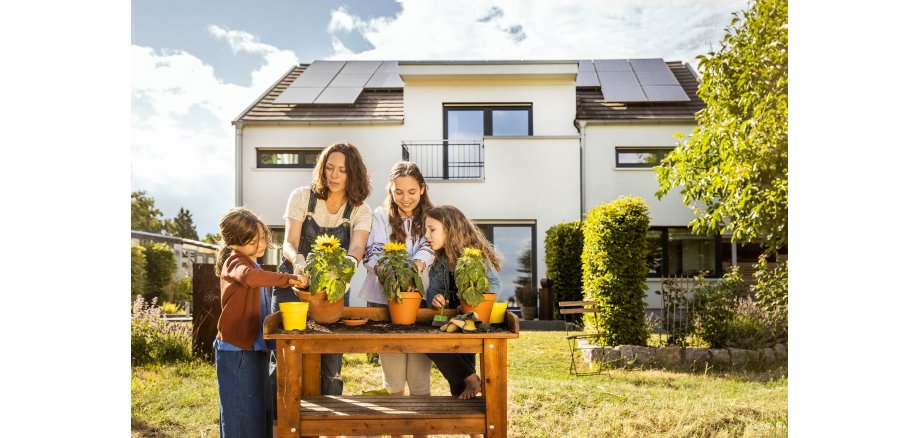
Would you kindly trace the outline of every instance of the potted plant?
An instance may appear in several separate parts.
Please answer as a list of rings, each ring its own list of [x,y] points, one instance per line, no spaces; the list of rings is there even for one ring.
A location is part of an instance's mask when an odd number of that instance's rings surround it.
[[[454,275],[463,314],[474,310],[481,321],[488,321],[491,315],[491,309],[496,298],[496,294],[488,293],[489,283],[486,277],[486,266],[480,250],[473,248],[464,248],[463,255],[458,259]]]
[[[537,307],[537,290],[529,287],[517,287],[515,290],[515,294],[521,307],[521,315],[523,320],[532,320],[536,319]]]
[[[378,262],[377,274],[383,290],[384,297],[387,299],[391,322],[395,324],[410,325],[415,323],[422,296],[420,292],[423,288],[423,283],[412,260],[410,260],[406,245],[402,243],[389,242],[383,246],[383,253]]]
[[[352,262],[346,259],[346,254],[338,239],[333,236],[325,235],[319,235],[313,245],[311,253],[306,257],[303,272],[310,280],[308,293],[296,292],[301,299],[310,303],[308,312],[311,318],[318,323],[331,323],[337,321],[344,311],[344,295],[350,286],[351,280],[355,272],[355,268]]]

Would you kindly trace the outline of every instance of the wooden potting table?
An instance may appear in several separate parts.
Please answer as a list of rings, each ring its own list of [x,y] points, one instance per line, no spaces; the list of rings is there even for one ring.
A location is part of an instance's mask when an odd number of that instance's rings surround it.
[[[341,324],[327,324],[333,333],[315,331],[287,332],[282,330],[280,313],[273,313],[266,318],[263,328],[264,339],[276,340],[277,371],[277,437],[312,436],[406,434],[483,434],[488,437],[507,437],[507,339],[519,338],[519,321],[513,313],[505,312],[505,323],[495,325],[490,333],[445,333],[430,325],[436,311],[420,308],[418,322],[409,329],[385,325],[390,319],[386,308],[346,308],[342,318],[357,316],[366,317],[371,321],[365,326],[346,327]],[[482,396],[462,401],[450,396],[320,396],[320,358],[322,353],[475,353],[481,355]],[[456,311],[445,311],[446,315],[454,316]]]

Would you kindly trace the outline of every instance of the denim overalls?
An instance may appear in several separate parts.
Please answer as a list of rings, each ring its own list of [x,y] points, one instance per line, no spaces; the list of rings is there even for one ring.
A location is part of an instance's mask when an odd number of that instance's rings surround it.
[[[343,248],[347,251],[350,245],[351,229],[350,221],[353,208],[347,202],[342,216],[344,223],[336,227],[322,227],[318,225],[313,217],[317,201],[315,194],[311,190],[307,214],[302,226],[299,245],[297,250],[299,254],[308,254],[317,237],[322,234],[326,234],[336,237],[341,243]],[[343,389],[343,381],[337,377],[341,371],[343,354],[321,354],[321,395],[342,395]],[[271,307],[273,312],[278,312],[280,309],[279,302],[301,301],[290,287],[273,287],[272,292]],[[278,272],[293,273],[293,266],[291,262],[285,259],[278,268]],[[275,369],[276,361],[273,352],[270,368],[271,380],[276,391]],[[343,297],[345,306],[349,305],[350,290]]]

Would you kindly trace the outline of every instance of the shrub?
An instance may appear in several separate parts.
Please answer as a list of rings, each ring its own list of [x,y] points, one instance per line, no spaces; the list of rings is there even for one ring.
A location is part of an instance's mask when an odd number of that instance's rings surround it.
[[[770,311],[777,311],[782,309],[788,307],[788,261],[780,264],[774,268],[769,267],[766,255],[760,255],[758,262],[754,267],[754,274],[753,272],[754,283],[751,287],[751,291],[759,305]]]
[[[528,287],[517,287],[515,290],[515,296],[518,302],[521,307],[537,307],[537,302],[538,294],[537,289]]]
[[[598,327],[594,327],[591,318],[585,318],[586,326],[596,331],[610,333],[608,337],[599,340],[601,344],[612,345],[618,344],[647,345],[648,331],[644,317],[647,243],[646,237],[649,226],[648,206],[641,197],[621,197],[613,202],[597,206],[589,212],[583,224],[584,248],[582,255],[582,270],[585,298],[596,301],[598,305],[597,322]]]
[[[145,299],[150,300],[154,298],[158,298],[162,301],[165,297],[166,287],[170,282],[176,270],[176,258],[174,250],[168,245],[164,243],[159,243],[145,242],[146,268],[146,285],[144,295]]]
[[[192,297],[192,279],[191,276],[181,279],[172,278],[164,291],[164,297],[170,301],[180,303],[186,301],[191,301]]]
[[[736,299],[731,318],[727,320],[725,325],[726,335],[725,346],[746,349],[755,349],[772,345],[784,339],[779,339],[785,331],[785,319],[781,312],[767,310],[758,305],[751,297]]]
[[[744,295],[745,286],[742,279],[739,266],[734,266],[724,274],[721,282],[711,283],[704,281],[702,274],[696,278],[696,284],[693,295],[695,316],[694,333],[708,343],[713,348],[722,348],[726,346],[728,325],[733,316],[736,301]]]
[[[553,280],[554,310],[554,318],[560,319],[558,301],[580,301],[582,297],[582,278],[581,257],[584,240],[580,221],[562,223],[552,226],[546,231],[545,244],[546,277]],[[576,320],[580,321],[581,314],[573,314]]]
[[[145,248],[142,246],[132,245],[131,248],[131,294],[132,298],[144,294],[146,285],[146,261]]]
[[[156,305],[157,298],[153,298],[148,305],[143,296],[138,296],[133,303],[131,325],[131,358],[132,366],[147,364],[167,363],[181,361],[189,361],[193,359],[192,348],[192,335],[190,326],[182,323],[168,323],[163,318],[164,310]]]

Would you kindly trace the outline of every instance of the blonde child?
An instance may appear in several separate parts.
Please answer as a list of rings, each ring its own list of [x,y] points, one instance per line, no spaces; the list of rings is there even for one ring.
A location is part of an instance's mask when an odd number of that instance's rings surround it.
[[[220,435],[226,437],[263,437],[272,435],[272,417],[268,368],[268,351],[260,326],[270,307],[270,286],[306,286],[306,281],[302,276],[264,271],[255,261],[264,254],[271,234],[268,228],[256,215],[246,208],[233,208],[222,217],[219,224],[222,241],[214,271],[220,278],[220,291],[221,312],[217,323],[218,331],[214,344],[220,411]]]

